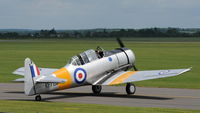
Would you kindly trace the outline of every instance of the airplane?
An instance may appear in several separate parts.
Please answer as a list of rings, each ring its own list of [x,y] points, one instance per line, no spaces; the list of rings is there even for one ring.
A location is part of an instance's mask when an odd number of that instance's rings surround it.
[[[121,47],[113,50],[107,51],[98,46],[96,50],[92,49],[87,50],[77,55],[73,56],[65,66],[59,69],[49,68],[38,68],[35,64],[30,58],[26,58],[24,62],[24,67],[19,68],[14,71],[13,74],[20,75],[24,76],[24,78],[20,78],[13,81],[20,82],[24,82],[24,89],[25,95],[30,96],[36,95],[35,98],[36,101],[41,101],[42,99],[40,95],[44,93],[48,93],[54,91],[62,90],[70,88],[79,87],[87,85],[91,85],[93,93],[97,95],[101,93],[102,86],[108,85],[109,86],[126,83],[126,92],[128,95],[135,94],[136,88],[133,82],[154,79],[168,77],[179,75],[183,73],[191,70],[191,68],[183,69],[178,69],[156,70],[138,71],[135,65],[135,56],[134,52],[130,49],[126,48],[121,40],[117,37],[117,41]]]

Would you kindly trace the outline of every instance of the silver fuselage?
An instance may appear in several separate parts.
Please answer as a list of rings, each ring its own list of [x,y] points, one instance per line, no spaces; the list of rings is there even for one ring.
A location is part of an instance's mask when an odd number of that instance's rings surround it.
[[[122,70],[127,70],[133,66],[135,62],[135,56],[132,50],[125,48],[120,48],[110,51],[104,51],[104,56],[93,61],[86,63],[82,65],[78,65],[68,64],[62,68],[52,73],[50,76],[54,76],[59,78],[66,79],[66,82],[64,83],[40,83],[36,84],[35,89],[38,89],[35,91],[39,94],[57,90],[61,90],[85,85],[98,85],[98,82],[101,82],[107,77],[112,73]]]

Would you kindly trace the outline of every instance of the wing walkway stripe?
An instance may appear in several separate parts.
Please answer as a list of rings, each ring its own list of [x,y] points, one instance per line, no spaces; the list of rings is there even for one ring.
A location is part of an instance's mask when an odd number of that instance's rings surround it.
[[[129,77],[137,72],[138,71],[129,71],[131,72],[127,72],[121,75],[115,79],[111,82],[108,84],[111,85],[123,83],[125,79],[129,78]]]

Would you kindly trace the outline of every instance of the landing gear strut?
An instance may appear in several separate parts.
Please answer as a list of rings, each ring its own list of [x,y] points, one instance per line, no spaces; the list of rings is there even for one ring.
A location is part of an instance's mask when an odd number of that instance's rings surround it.
[[[100,94],[102,87],[101,85],[92,85],[92,90],[94,94]]]
[[[136,89],[135,85],[130,83],[127,83],[126,87],[126,91],[128,95],[133,94],[135,93]]]
[[[41,99],[42,99],[40,95],[37,95],[35,98],[36,101],[41,101]]]

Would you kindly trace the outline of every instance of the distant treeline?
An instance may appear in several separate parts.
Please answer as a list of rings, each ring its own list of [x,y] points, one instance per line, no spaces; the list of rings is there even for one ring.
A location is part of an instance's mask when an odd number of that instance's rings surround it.
[[[24,38],[22,39],[31,38],[100,38],[105,37],[103,38],[122,37],[200,37],[200,31],[198,30],[185,29],[175,28],[155,28],[137,29],[99,29],[81,30],[60,30],[56,31],[54,28],[50,30],[41,30],[33,32],[29,31],[25,33],[13,32],[5,32],[5,31],[0,33],[0,38],[3,39],[11,39]]]

